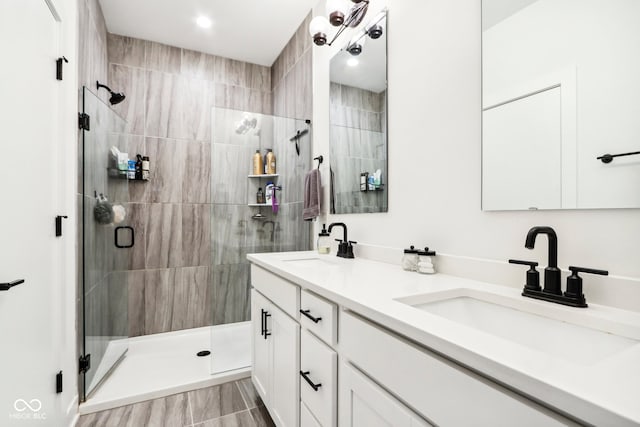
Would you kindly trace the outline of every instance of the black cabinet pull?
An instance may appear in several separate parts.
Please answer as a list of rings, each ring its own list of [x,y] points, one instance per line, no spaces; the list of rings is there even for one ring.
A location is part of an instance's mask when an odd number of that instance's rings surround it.
[[[320,317],[314,317],[310,314],[310,310],[300,310],[301,315],[302,314],[311,320],[315,323],[319,323],[318,322],[323,319]]]
[[[264,322],[264,339],[266,340],[268,336],[272,335],[270,334],[272,333],[268,332],[267,318],[272,316],[267,311],[263,310]]]
[[[115,238],[115,246],[118,248],[130,248],[134,246],[135,240],[135,233],[133,228],[129,226],[118,226],[120,227],[116,227],[114,232]],[[124,230],[122,229],[130,231],[131,241],[129,245],[120,245],[119,242],[119,230]]]
[[[261,336],[264,336],[265,330],[265,313],[266,313],[264,309],[261,309]]]
[[[23,279],[19,279],[11,282],[5,283],[0,283],[0,291],[7,291],[11,289],[13,287],[21,284],[25,282],[25,280]]]
[[[301,369],[300,374],[305,380],[314,390],[314,391],[318,391],[318,390],[322,385],[321,383],[317,384],[314,384],[313,382],[308,376],[310,372],[309,371],[303,372]]]

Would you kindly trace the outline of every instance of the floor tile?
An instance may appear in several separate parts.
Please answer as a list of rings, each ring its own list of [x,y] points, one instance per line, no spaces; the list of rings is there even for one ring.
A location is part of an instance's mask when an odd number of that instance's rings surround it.
[[[246,404],[249,409],[250,409],[264,405],[262,401],[254,387],[251,378],[247,378],[237,381],[238,386]]]
[[[188,396],[193,416],[194,423],[205,421],[245,410],[247,409],[239,389],[235,382],[231,382],[220,385],[188,392]]]
[[[198,424],[196,424],[192,427],[256,427],[257,425],[252,416],[249,410],[244,411],[235,413],[211,420]]]

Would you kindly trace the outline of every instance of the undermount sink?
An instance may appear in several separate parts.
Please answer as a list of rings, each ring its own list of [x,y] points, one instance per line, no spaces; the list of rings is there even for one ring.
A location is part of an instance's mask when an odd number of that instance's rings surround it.
[[[579,309],[554,306],[553,304],[508,297],[478,290],[462,288],[395,299],[397,301],[426,312],[515,343],[584,365],[591,365],[622,352],[640,343],[640,330],[638,326],[611,322],[604,318],[590,315],[587,309]]]

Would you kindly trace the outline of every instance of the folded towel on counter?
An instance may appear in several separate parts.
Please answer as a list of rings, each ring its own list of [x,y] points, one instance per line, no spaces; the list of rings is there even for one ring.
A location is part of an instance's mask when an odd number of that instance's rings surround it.
[[[303,214],[303,220],[312,220],[319,216],[320,212],[321,181],[320,171],[317,169],[312,169],[305,177],[304,197]]]

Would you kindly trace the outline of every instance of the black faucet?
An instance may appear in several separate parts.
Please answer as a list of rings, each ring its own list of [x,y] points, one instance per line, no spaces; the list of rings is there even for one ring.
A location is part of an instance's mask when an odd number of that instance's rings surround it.
[[[536,238],[538,234],[546,234],[548,237],[548,265],[545,269],[544,274],[544,287],[543,292],[559,295],[562,295],[561,286],[561,272],[557,265],[557,236],[555,232],[551,227],[545,226],[535,226],[530,229],[526,237],[525,246],[528,250],[534,248]]]
[[[335,240],[341,243],[339,243],[337,256],[344,258],[354,258],[353,249],[353,244],[356,244],[357,242],[348,240],[347,232],[347,228],[346,224],[342,223],[331,223],[328,228],[328,231],[330,234],[334,226],[339,226],[343,228],[343,240],[337,239]]]
[[[573,274],[567,278],[567,287],[566,292],[562,293],[561,288],[561,272],[557,265],[557,236],[555,232],[551,227],[545,226],[535,226],[529,230],[525,243],[525,247],[529,249],[534,248],[536,238],[538,234],[546,234],[548,237],[549,248],[548,261],[548,265],[545,269],[544,281],[544,287],[542,290],[539,285],[539,274],[535,267],[539,264],[535,262],[515,260],[511,259],[509,263],[516,264],[527,265],[531,268],[527,272],[527,280],[523,290],[522,295],[528,297],[557,303],[574,307],[588,307],[586,300],[582,292],[582,278],[577,274],[580,272],[603,275],[608,275],[607,271],[594,269],[570,266],[569,269]]]

